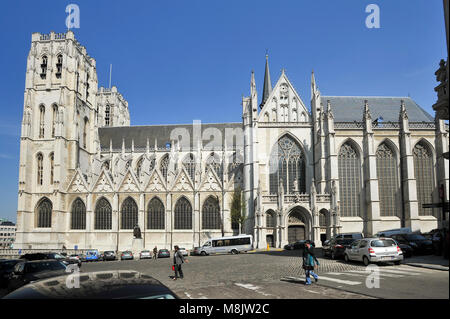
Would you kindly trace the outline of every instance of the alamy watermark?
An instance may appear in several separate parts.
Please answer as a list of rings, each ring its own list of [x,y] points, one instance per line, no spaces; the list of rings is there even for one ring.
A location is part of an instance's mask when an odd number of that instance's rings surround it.
[[[80,10],[78,5],[76,4],[69,4],[68,6],[67,4],[65,11],[68,15],[65,22],[66,22],[66,26],[68,29],[79,28],[80,28]]]
[[[366,18],[365,23],[367,28],[371,29],[372,28],[380,28],[380,9],[378,5],[374,4],[369,4],[368,6],[367,4],[365,11],[366,13],[370,13]]]

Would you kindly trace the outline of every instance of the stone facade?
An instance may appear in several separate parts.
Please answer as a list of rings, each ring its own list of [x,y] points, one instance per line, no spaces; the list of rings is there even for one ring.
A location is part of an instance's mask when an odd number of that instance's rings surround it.
[[[362,232],[367,235],[391,228],[410,227],[414,230],[428,231],[441,225],[439,210],[423,212],[419,207],[425,191],[433,201],[438,199],[438,185],[444,185],[448,201],[448,161],[441,156],[448,148],[448,127],[441,121],[435,121],[409,98],[336,97],[321,96],[313,74],[311,85],[311,102],[309,110],[284,71],[272,89],[267,59],[263,99],[259,106],[254,73],[251,77],[250,96],[242,99],[242,122],[213,124],[130,126],[129,105],[116,88],[98,88],[95,62],[69,31],[65,34],[32,34],[32,46],[28,57],[21,140],[16,248],[57,249],[64,247],[71,250],[75,245],[80,249],[119,250],[132,249],[133,227],[139,225],[145,249],[200,246],[208,238],[239,233],[232,226],[230,214],[232,194],[241,188],[246,206],[244,232],[253,235],[256,249],[269,245],[280,247],[291,241],[306,238],[314,240],[320,247],[320,241],[342,232]],[[384,163],[380,156],[384,146],[391,164],[385,168],[395,171],[396,180],[380,179],[378,163]],[[422,164],[432,170],[432,178],[416,183],[416,177]],[[345,184],[344,172],[352,172],[358,187]],[[418,144],[431,157],[417,161]],[[395,188],[396,197],[388,197],[381,184]],[[387,215],[385,207],[396,208],[391,217]],[[350,153],[349,161],[342,153],[346,147]],[[380,113],[389,121],[381,122]],[[345,194],[339,185],[346,185]]]

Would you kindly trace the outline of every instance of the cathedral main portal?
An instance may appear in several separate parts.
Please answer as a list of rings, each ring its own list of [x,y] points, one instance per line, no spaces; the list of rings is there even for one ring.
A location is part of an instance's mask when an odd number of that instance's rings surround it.
[[[291,243],[301,240],[307,239],[308,219],[305,215],[306,213],[300,208],[294,208],[290,213],[288,219],[288,242]]]

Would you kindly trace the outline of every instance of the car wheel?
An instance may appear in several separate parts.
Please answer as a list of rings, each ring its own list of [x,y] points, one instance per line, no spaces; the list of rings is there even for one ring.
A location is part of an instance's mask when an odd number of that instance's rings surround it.
[[[400,265],[401,262],[399,261],[395,261],[394,264],[396,265]]]
[[[363,258],[363,262],[365,266],[367,266],[371,263],[370,262],[367,256],[364,256]]]
[[[230,253],[234,254],[238,254],[238,251],[234,249],[230,251],[232,252]]]
[[[350,261],[348,255],[346,254],[345,253],[344,258],[345,262],[349,262]]]
[[[332,251],[331,254],[331,259],[334,260],[336,259],[335,253]]]
[[[202,256],[206,256],[206,252],[202,251],[201,254]]]

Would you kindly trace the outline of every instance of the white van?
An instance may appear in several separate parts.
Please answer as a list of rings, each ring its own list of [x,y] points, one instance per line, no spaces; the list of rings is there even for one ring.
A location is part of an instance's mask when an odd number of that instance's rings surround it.
[[[207,255],[219,253],[229,253],[236,254],[240,252],[246,252],[253,249],[252,246],[253,241],[251,235],[240,235],[238,236],[223,237],[217,238],[213,238],[205,242],[202,247],[199,248],[199,253],[204,256]]]

